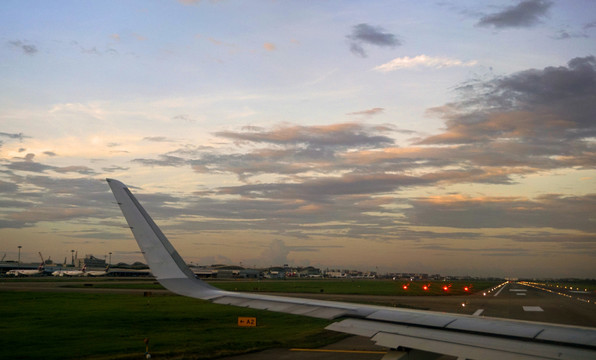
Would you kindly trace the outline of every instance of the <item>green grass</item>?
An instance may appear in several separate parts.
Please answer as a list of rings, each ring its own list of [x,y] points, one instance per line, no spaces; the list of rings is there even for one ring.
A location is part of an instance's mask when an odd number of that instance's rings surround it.
[[[318,346],[341,339],[343,335],[323,330],[328,321],[284,314],[225,306],[179,296],[156,296],[148,298],[136,295],[27,292],[0,292],[0,313],[2,317],[0,324],[0,359],[137,359],[144,355],[145,349],[144,338],[150,338],[150,351],[154,357],[174,359],[206,359],[224,355],[254,351],[272,347],[307,346]],[[237,316],[257,316],[258,327],[254,328],[237,328]]]

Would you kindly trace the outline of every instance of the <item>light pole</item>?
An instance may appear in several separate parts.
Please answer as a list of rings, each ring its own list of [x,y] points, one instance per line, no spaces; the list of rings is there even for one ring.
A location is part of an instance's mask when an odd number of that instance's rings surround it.
[[[74,268],[74,251],[76,250],[71,250],[71,264]]]
[[[109,260],[108,265],[111,265],[111,258],[112,252],[109,252]]]
[[[20,265],[21,250],[22,246],[20,244],[18,247],[18,265]]]

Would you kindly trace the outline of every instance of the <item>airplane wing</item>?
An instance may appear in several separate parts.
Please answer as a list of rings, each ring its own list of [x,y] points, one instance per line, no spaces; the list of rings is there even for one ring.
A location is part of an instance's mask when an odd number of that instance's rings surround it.
[[[212,286],[196,278],[175,249],[128,188],[122,182],[112,179],[106,179],[153,274],[164,287],[177,294],[206,300],[216,303],[336,320],[326,328],[330,330],[369,337],[377,344],[389,348],[386,359],[438,358],[442,354],[467,359],[596,359],[596,328],[582,327],[455,314],[318,300],[225,291]]]

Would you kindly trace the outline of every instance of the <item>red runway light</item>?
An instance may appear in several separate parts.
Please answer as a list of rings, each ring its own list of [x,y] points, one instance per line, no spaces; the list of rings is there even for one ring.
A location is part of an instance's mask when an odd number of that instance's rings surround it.
[[[429,287],[428,285],[424,285],[423,288],[424,291],[426,291],[430,288]]]
[[[443,285],[443,290],[446,291],[448,291],[449,287],[445,285],[444,287]]]
[[[468,292],[469,291],[469,287],[467,286],[465,286],[464,289],[464,291]]]

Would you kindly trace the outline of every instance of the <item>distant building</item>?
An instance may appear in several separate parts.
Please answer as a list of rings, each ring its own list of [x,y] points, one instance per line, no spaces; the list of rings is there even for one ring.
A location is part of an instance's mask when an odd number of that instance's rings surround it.
[[[97,258],[92,255],[86,255],[85,259],[83,259],[83,264],[81,265],[86,265],[86,266],[91,268],[96,267],[104,268],[106,266],[106,262],[105,259],[101,259]]]
[[[311,277],[309,278],[317,277],[321,277],[321,273],[320,269],[310,266],[302,269],[300,269],[299,273],[300,277]]]

